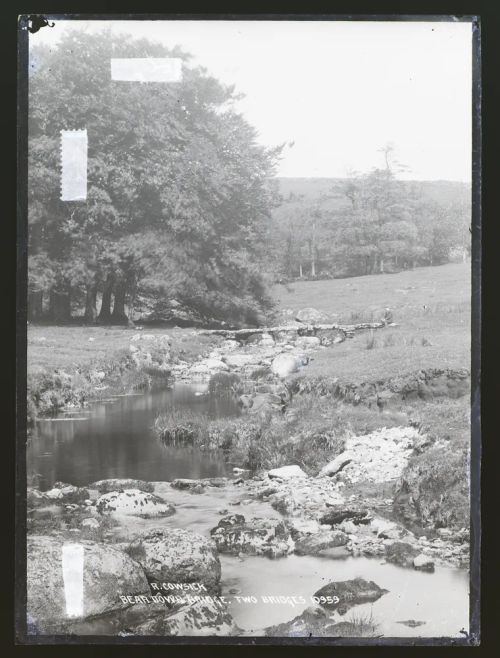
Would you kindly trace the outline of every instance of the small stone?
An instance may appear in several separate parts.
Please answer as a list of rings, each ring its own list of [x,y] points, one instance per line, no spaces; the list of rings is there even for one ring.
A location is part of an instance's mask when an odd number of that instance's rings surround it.
[[[426,555],[422,553],[415,557],[413,561],[413,565],[415,570],[430,572],[430,573],[434,572],[434,564],[433,560]]]

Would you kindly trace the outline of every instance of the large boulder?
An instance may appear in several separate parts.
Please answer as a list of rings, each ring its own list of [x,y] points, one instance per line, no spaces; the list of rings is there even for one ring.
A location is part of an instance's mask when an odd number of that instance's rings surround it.
[[[158,528],[147,532],[136,538],[127,548],[127,553],[141,565],[149,581],[179,583],[202,583],[209,592],[218,593],[220,586],[221,567],[214,542],[202,536],[183,529],[171,528]]]
[[[299,369],[301,362],[298,357],[292,354],[279,354],[272,362],[271,367],[271,371],[276,375],[282,378],[294,373]]]
[[[53,488],[45,492],[45,496],[53,502],[65,504],[78,504],[82,503],[89,498],[89,491],[85,488],[72,485],[60,482],[56,482],[53,487]]]
[[[317,329],[315,332],[315,336],[320,340],[320,344],[325,346],[329,346],[335,344],[343,342],[346,338],[346,334],[343,330],[335,329]]]
[[[171,486],[176,489],[182,490],[189,491],[196,494],[203,493],[205,489],[205,483],[199,480],[190,479],[186,478],[178,478],[172,481]]]
[[[320,605],[328,609],[335,610],[340,614],[344,614],[351,608],[357,605],[367,603],[371,603],[377,600],[389,591],[379,587],[376,583],[360,578],[346,581],[332,582],[319,589],[313,596],[320,598]],[[327,599],[322,602],[321,597]]]
[[[126,554],[112,546],[85,540],[77,542],[83,548],[83,609],[81,618],[98,615],[122,608],[124,604],[119,596],[139,595],[150,594],[149,586],[145,575],[140,566]],[[39,634],[55,632],[75,617],[67,615],[67,603],[63,567],[63,547],[66,542],[62,539],[49,536],[36,535],[28,538],[27,545],[27,613],[30,625]]]
[[[427,555],[421,553],[414,558],[413,562],[413,566],[415,570],[425,571],[430,573],[434,572],[434,561]]]
[[[385,546],[385,555],[386,561],[403,567],[408,567],[410,568],[414,566],[414,559],[419,555],[420,550],[410,543],[401,541],[393,541],[387,543]]]
[[[130,628],[131,634],[135,636],[228,636],[240,634],[240,632],[228,610],[228,604],[216,598],[203,597],[198,601],[184,605],[173,611],[167,611],[163,614],[157,615],[137,625]]]
[[[211,372],[215,372],[228,371],[229,369],[228,365],[221,360],[217,358],[208,358],[204,360],[203,359],[202,364]]]
[[[295,317],[295,321],[310,325],[328,323],[330,320],[329,316],[323,312],[311,307],[307,307],[298,311]]]
[[[269,470],[268,472],[268,477],[272,479],[274,478],[278,478],[283,480],[287,480],[293,478],[308,478],[307,474],[297,465],[289,465],[281,467]]]
[[[276,413],[282,412],[285,408],[285,404],[281,396],[270,393],[257,393],[252,398],[252,403],[246,410],[252,415],[257,415],[262,417],[266,417]]]
[[[303,535],[295,539],[295,553],[299,555],[320,555],[332,548],[337,548],[347,545],[349,538],[343,531],[321,531],[317,534]]]
[[[293,544],[288,530],[284,523],[276,519],[268,519],[256,518],[246,521],[244,515],[236,514],[223,517],[217,526],[211,530],[211,535],[215,542],[219,551],[226,554],[237,555],[241,553],[251,555],[262,555],[270,557],[278,557],[286,555],[292,550]]]
[[[126,489],[122,491],[112,491],[99,497],[96,503],[96,508],[99,513],[104,515],[121,516],[135,516],[143,518],[163,517],[172,515],[175,511],[174,507],[156,495],[136,489]]]
[[[97,481],[89,485],[89,489],[96,489],[101,494],[120,491],[127,489],[137,489],[144,492],[153,493],[154,487],[152,483],[141,480],[126,478],[114,478],[110,479],[106,479]]]

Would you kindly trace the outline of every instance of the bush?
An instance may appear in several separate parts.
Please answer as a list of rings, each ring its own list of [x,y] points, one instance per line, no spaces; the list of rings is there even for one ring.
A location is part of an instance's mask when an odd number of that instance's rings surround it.
[[[198,442],[201,434],[201,429],[202,419],[198,417],[188,410],[180,410],[172,409],[165,413],[159,415],[155,420],[153,427],[154,432],[162,442],[166,444],[189,443],[194,444]]]
[[[27,380],[27,394],[28,426],[33,425],[37,416],[55,414],[62,410],[66,406],[83,406],[91,389],[90,381],[79,375],[72,376],[62,371],[55,371],[51,373],[45,370],[34,373],[29,373]]]
[[[241,381],[239,376],[234,373],[230,373],[220,372],[222,373],[217,373],[211,376],[209,383],[209,394],[214,395],[224,395],[236,393],[239,385]]]
[[[470,505],[469,486],[469,459],[470,437],[468,417],[469,411],[469,399],[465,396],[458,399],[441,398],[418,406],[411,412],[413,425],[417,426],[422,433],[426,435],[432,445],[412,457],[396,487],[394,510],[399,518],[413,528],[447,528],[458,529],[469,526]]]

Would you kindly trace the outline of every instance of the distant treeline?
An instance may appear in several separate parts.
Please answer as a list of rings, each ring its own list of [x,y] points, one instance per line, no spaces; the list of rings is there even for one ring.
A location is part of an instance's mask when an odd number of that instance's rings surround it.
[[[470,199],[466,188],[444,200],[425,193],[425,185],[398,182],[389,149],[385,149],[385,168],[344,180],[293,182],[275,178],[275,167],[283,147],[269,149],[259,145],[256,132],[235,109],[236,92],[189,63],[189,54],[141,39],[75,31],[63,37],[55,48],[36,44],[30,53],[29,94],[28,225],[28,314],[31,321],[69,322],[76,317],[88,323],[125,323],[141,317],[222,322],[255,325],[264,322],[274,307],[269,285],[278,280],[306,277],[349,276],[444,262],[470,250]],[[87,198],[83,201],[60,200],[60,131],[86,128],[88,136]],[[110,58],[174,56],[183,60],[182,81],[171,83],[135,83],[110,80]]]
[[[274,221],[269,236],[271,247],[270,262],[274,263],[276,280],[342,277],[396,271],[426,265],[436,265],[469,258],[471,248],[471,194],[469,184],[443,181],[430,182],[403,181],[397,179],[387,152],[386,167],[345,179],[280,179],[280,190],[283,201],[273,214]]]

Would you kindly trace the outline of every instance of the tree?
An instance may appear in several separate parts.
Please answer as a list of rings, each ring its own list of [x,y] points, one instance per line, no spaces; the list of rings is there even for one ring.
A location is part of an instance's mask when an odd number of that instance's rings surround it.
[[[29,253],[50,270],[50,305],[53,319],[68,320],[71,310],[71,300],[84,305],[87,322],[126,322],[129,308],[144,282],[153,301],[158,301],[172,283],[172,264],[161,258],[148,258],[152,243],[170,246],[177,267],[188,270],[191,285],[182,291],[182,275],[168,296],[183,294],[186,304],[201,306],[213,317],[234,322],[253,321],[272,306],[262,276],[261,247],[275,195],[268,182],[281,149],[265,149],[257,144],[255,132],[234,109],[235,91],[207,75],[203,69],[188,67],[189,56],[177,49],[170,50],[161,45],[125,37],[116,38],[105,32],[94,35],[75,32],[63,37],[56,48],[34,47],[31,57],[29,135]],[[59,199],[59,130],[85,128],[88,133],[88,193],[86,202],[64,202]],[[176,83],[140,83],[111,81],[110,57],[140,57],[177,56],[183,60],[183,79]]]

